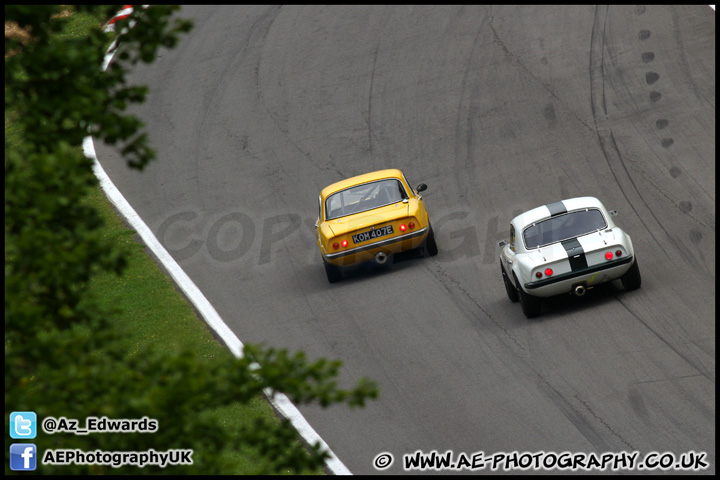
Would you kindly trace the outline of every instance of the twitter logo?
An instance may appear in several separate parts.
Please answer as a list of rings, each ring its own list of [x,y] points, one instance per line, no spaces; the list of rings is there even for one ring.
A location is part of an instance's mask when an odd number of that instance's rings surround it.
[[[14,439],[32,439],[36,437],[37,431],[37,417],[35,412],[25,411],[21,412],[12,412],[10,415],[10,437]]]

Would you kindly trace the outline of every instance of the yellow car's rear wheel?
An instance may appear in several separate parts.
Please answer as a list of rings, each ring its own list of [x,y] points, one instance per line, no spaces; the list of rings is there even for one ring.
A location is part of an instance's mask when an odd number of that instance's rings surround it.
[[[342,280],[342,273],[340,268],[327,262],[323,261],[327,277],[329,283],[335,283]]]
[[[425,250],[429,256],[433,256],[437,255],[438,251],[437,245],[435,240],[434,231],[430,225],[428,235],[425,241]]]

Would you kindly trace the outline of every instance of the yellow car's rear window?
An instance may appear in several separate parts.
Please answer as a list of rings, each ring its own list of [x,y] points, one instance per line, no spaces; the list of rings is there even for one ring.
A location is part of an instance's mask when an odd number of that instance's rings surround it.
[[[401,182],[395,179],[384,179],[351,187],[333,194],[328,197],[325,204],[326,220],[337,218],[377,208],[399,202],[409,197],[408,196]]]

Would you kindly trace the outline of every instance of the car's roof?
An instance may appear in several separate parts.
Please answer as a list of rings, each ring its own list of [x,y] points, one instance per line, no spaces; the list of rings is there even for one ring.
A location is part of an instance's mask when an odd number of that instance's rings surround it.
[[[589,208],[596,208],[600,209],[608,222],[611,221],[607,218],[605,206],[596,198],[587,196],[567,199],[540,206],[530,210],[514,218],[511,223],[518,229],[522,229],[529,225],[562,213]]]
[[[402,179],[404,174],[398,169],[385,169],[382,170],[371,172],[345,179],[325,187],[321,192],[321,197],[326,198],[331,194],[350,187],[377,180],[388,178],[393,178]]]

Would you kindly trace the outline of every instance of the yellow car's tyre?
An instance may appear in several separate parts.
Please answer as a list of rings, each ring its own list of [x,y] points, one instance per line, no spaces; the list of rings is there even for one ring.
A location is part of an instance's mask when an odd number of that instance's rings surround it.
[[[342,273],[339,267],[333,265],[326,262],[323,262],[329,283],[335,283],[342,280]]]
[[[425,250],[429,256],[434,256],[438,254],[438,250],[435,239],[434,232],[430,225],[428,235],[425,241]]]

